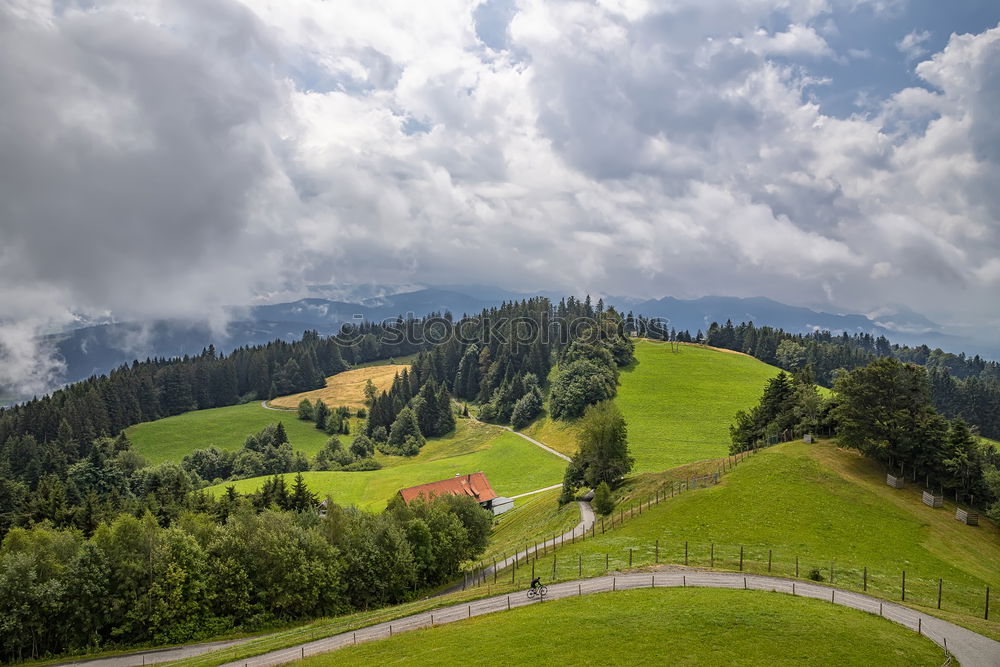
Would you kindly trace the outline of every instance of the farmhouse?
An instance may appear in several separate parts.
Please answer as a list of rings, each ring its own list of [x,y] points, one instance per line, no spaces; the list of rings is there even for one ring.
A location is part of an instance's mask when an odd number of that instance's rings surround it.
[[[494,503],[498,498],[483,471],[465,475],[457,475],[452,478],[402,489],[398,492],[404,502],[408,504],[415,499],[421,497],[429,499],[442,494],[453,495],[463,495],[475,498],[483,507],[492,511]]]

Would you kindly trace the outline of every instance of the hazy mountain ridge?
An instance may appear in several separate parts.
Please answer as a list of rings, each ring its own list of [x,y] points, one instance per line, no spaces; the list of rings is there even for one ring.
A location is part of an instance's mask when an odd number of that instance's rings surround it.
[[[451,285],[421,288],[401,293],[371,285],[346,297],[358,299],[354,301],[310,297],[287,302],[236,309],[224,335],[199,322],[165,320],[146,323],[111,323],[85,327],[46,337],[46,341],[66,363],[65,381],[74,381],[108,370],[137,358],[194,355],[210,344],[223,352],[276,339],[294,340],[309,328],[329,336],[344,323],[363,320],[378,321],[402,316],[420,317],[433,312],[451,312],[456,318],[465,313],[474,313],[506,301],[525,299],[537,293],[520,293],[483,285]],[[751,321],[797,333],[827,330],[852,333],[865,332],[888,337],[892,342],[913,345],[925,344],[954,352],[978,353],[995,359],[999,347],[944,333],[941,327],[919,314],[905,309],[875,313],[877,319],[861,314],[834,314],[786,304],[764,297],[745,298],[709,296],[689,300],[667,297],[642,301],[634,298],[609,296],[603,300],[621,311],[667,319],[670,327],[704,332],[713,321]],[[559,294],[542,292],[543,296],[559,299]]]

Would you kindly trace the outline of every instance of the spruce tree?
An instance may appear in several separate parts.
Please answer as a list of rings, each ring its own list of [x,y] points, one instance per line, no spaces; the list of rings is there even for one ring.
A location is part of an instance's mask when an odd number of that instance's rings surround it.
[[[279,421],[276,426],[274,433],[273,440],[273,446],[277,446],[289,442],[286,432],[283,426],[282,422]]]
[[[451,397],[446,387],[442,384],[438,391],[437,399],[438,412],[437,435],[444,435],[452,431],[455,427],[455,419],[452,407]]]
[[[321,399],[318,399],[315,405],[313,418],[317,429],[324,430],[326,427],[326,423],[327,419],[330,414],[330,410]]]

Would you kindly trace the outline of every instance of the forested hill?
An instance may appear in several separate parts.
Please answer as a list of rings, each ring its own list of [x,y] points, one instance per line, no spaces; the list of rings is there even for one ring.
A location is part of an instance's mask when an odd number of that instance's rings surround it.
[[[1000,363],[973,356],[949,353],[923,345],[914,347],[893,344],[885,337],[864,333],[835,335],[828,331],[805,334],[791,334],[779,328],[755,326],[752,321],[734,325],[731,321],[721,324],[713,322],[705,333],[700,331],[693,335],[688,331],[668,330],[641,316],[634,318],[630,313],[625,321],[635,321],[637,331],[644,331],[651,337],[704,343],[716,347],[743,352],[772,365],[791,371],[810,366],[818,383],[830,387],[840,373],[867,365],[875,359],[888,357],[925,367],[933,406],[948,418],[960,417],[979,428],[983,436],[1000,439]]]

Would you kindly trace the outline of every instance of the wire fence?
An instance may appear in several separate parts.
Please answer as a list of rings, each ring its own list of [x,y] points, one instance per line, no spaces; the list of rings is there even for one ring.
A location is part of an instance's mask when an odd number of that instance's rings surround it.
[[[760,450],[748,450],[721,461],[719,472],[669,483],[655,490],[653,496],[636,500],[595,522],[589,530],[558,535],[521,548],[508,557],[501,556],[490,563],[482,562],[465,574],[465,587],[500,585],[528,586],[535,576],[553,582],[596,576],[624,570],[670,565],[778,576],[810,580],[916,606],[990,619],[990,586],[972,577],[953,576],[949,578],[913,569],[891,570],[837,560],[822,560],[817,557],[774,548],[765,544],[743,544],[701,541],[655,540],[616,547],[586,543],[620,527],[649,508],[684,492],[719,483],[720,476]],[[559,553],[576,544],[584,545],[573,553]]]

